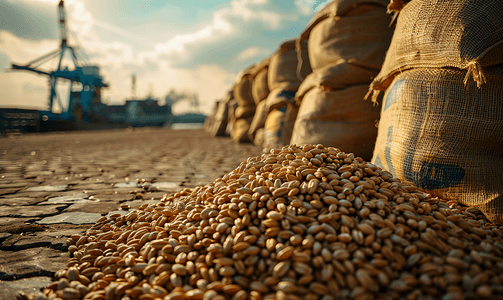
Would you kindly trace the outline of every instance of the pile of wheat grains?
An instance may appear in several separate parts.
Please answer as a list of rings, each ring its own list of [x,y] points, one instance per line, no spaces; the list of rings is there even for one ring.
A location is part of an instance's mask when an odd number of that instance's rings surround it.
[[[207,185],[181,191],[154,204],[143,206],[124,215],[117,214],[102,218],[84,234],[72,236],[68,241],[71,257],[66,268],[57,272],[53,283],[36,295],[20,295],[20,299],[139,299],[143,300],[206,299],[292,299],[494,299],[503,294],[503,232],[496,225],[487,223],[476,209],[468,208],[433,198],[351,153],[345,153],[336,148],[319,145],[290,145],[258,157],[251,157],[232,172]]]

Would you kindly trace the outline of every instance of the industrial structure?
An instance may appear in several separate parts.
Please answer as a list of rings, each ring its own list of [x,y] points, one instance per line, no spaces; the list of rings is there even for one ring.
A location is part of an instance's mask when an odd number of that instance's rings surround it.
[[[64,0],[60,0],[58,7],[59,13],[59,25],[61,42],[59,48],[32,61],[25,65],[12,64],[12,69],[17,70],[25,70],[49,76],[50,89],[49,106],[49,110],[43,112],[45,120],[74,120],[78,122],[88,122],[92,120],[93,114],[96,114],[101,102],[101,88],[108,87],[99,73],[99,67],[86,64],[84,59],[78,57],[79,54],[74,47],[69,45],[67,37],[68,30],[66,22],[66,16],[64,6]],[[63,80],[70,80],[70,93],[68,103],[65,109],[57,90],[58,81]],[[58,59],[57,69],[52,71],[45,71],[38,68],[43,64],[55,58]],[[73,64],[72,69],[67,66],[63,66],[63,59],[68,52]],[[56,104],[62,112],[56,113],[57,109]]]
[[[59,48],[24,65],[18,64],[12,64],[12,70],[23,70],[49,76],[50,93],[48,110],[31,110],[15,108],[0,108],[0,132],[58,131],[67,130],[100,129],[136,126],[161,126],[175,122],[204,122],[204,116],[199,114],[190,114],[189,118],[182,116],[173,116],[171,109],[172,102],[159,105],[159,101],[150,95],[145,99],[136,99],[136,75],[133,75],[132,84],[132,99],[126,100],[125,105],[105,105],[101,99],[101,89],[109,87],[100,74],[100,66],[88,65],[74,46],[69,45],[67,35],[69,31],[66,20],[64,0],[60,0],[58,5],[60,38],[61,42]],[[63,96],[58,93],[58,83],[69,80],[70,92],[65,106],[62,100]],[[58,60],[57,69],[52,71],[40,69],[42,65],[54,59]],[[69,55],[71,66],[64,65]],[[191,102],[199,105],[197,95]]]

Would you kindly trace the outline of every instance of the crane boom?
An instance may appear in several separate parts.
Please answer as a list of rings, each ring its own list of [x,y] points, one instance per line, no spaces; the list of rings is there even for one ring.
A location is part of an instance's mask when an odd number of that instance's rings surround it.
[[[61,113],[60,117],[64,119],[68,119],[72,118],[71,111],[74,105],[80,105],[84,113],[83,119],[87,119],[88,110],[92,109],[92,105],[101,102],[101,100],[95,101],[93,99],[94,90],[108,86],[99,75],[97,67],[87,66],[84,61],[80,62],[77,56],[76,49],[68,44],[67,36],[68,28],[67,29],[66,14],[64,4],[64,0],[60,0],[58,6],[59,20],[59,24],[61,43],[59,49],[48,53],[32,61],[25,65],[16,64],[12,63],[12,69],[17,70],[24,70],[50,76],[50,88],[49,107],[52,112],[55,99],[63,109],[61,102],[56,89],[58,79],[64,79],[68,80],[72,83],[76,82],[81,83],[82,89],[78,94],[77,104],[73,103],[73,94],[71,88],[68,106],[66,110]],[[56,70],[52,71],[39,70],[39,66],[54,58],[58,58],[58,65]],[[67,67],[62,66],[64,56],[67,50],[75,67],[71,70]],[[100,94],[98,90],[96,95]]]
[[[59,13],[59,19],[60,35],[62,44],[67,44],[66,16],[64,8],[64,0],[60,0],[59,5],[58,3]]]

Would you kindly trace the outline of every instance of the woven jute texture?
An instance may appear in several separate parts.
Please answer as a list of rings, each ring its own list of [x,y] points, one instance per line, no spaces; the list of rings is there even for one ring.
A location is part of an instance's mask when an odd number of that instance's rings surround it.
[[[254,142],[256,133],[259,129],[264,127],[267,116],[266,106],[267,102],[263,101],[258,104],[257,104],[254,116],[249,129],[248,134],[250,141]]]
[[[503,63],[503,1],[499,0],[412,0],[400,11],[394,35],[381,71],[371,85],[371,89],[384,91],[399,73],[412,68],[431,68],[454,67],[465,70],[466,76],[460,79],[465,81],[470,80],[477,82],[479,86],[484,84],[485,68]]]
[[[236,100],[233,95],[233,93],[230,93],[230,98],[228,102],[228,114],[226,131],[225,135],[229,136],[233,130],[235,119],[235,110],[237,109],[238,105]]]
[[[313,88],[323,86],[335,90],[344,89],[354,85],[369,84],[379,71],[372,68],[365,68],[359,65],[353,64],[346,60],[342,59],[332,64],[326,65],[325,67],[317,69],[306,77],[299,88],[295,96],[296,101],[300,104],[303,98],[308,91]]]
[[[286,82],[290,83],[291,90],[296,90],[300,84],[302,80],[297,77],[297,68],[298,62],[296,50],[295,45],[295,40],[288,40],[282,44],[278,50],[271,56],[271,58],[268,70],[268,86],[271,91],[275,89],[280,85]]]
[[[268,66],[264,66],[253,78],[252,87],[252,93],[253,99],[256,105],[258,105],[262,100],[266,99],[270,91],[268,85]]]
[[[312,69],[309,58],[308,44],[308,40],[296,40],[296,51],[298,63],[297,61],[297,76],[301,81],[305,79],[312,71]]]
[[[253,118],[253,116],[245,118],[237,118],[233,123],[232,131],[231,131],[230,135],[233,141],[237,143],[243,143],[250,142],[250,140],[248,136],[248,131]]]
[[[338,0],[332,2],[314,16],[310,23],[301,35],[297,41],[298,45],[308,39],[308,49],[309,59],[313,72],[341,59],[350,60],[359,65],[379,70],[382,64],[393,33],[393,28],[389,27],[391,16],[386,14],[386,1],[342,1]]]
[[[278,149],[288,144],[292,135],[293,126],[298,112],[298,107],[290,103],[280,108],[273,109],[268,115],[265,123],[264,130],[263,142],[262,146],[267,150],[273,149]]]
[[[252,92],[252,76],[249,74],[245,74],[234,86],[233,93],[236,100],[239,106],[255,106],[255,103],[253,99]]]
[[[297,90],[291,90],[290,83],[285,82],[280,85],[275,89],[270,92],[266,100],[266,105],[265,109],[266,113],[268,113],[275,109],[278,109],[282,107],[286,107],[290,103],[295,103],[295,97]]]
[[[213,136],[224,136],[226,131],[228,114],[229,109],[228,106],[228,101],[223,100],[218,103],[218,107],[217,111],[213,117],[213,123],[211,128],[210,133]]]
[[[374,107],[370,101],[364,101],[363,98],[368,88],[367,84],[354,85],[345,89],[335,90],[328,90],[322,87],[314,87],[307,92],[302,100],[294,127],[292,137],[290,142],[297,144],[315,144],[320,143],[326,146],[331,146],[339,148],[343,151],[356,153],[364,159],[368,160],[371,158],[377,133],[377,129],[374,124],[379,118],[379,112],[380,108]]]
[[[503,223],[503,84],[501,74],[503,69],[486,68],[486,83],[478,88],[477,83],[471,80],[465,86],[463,82],[466,71],[454,68],[446,69],[414,69],[398,74],[384,96],[377,140],[372,162],[403,180],[409,181],[435,196],[454,200],[478,208],[493,222]]]

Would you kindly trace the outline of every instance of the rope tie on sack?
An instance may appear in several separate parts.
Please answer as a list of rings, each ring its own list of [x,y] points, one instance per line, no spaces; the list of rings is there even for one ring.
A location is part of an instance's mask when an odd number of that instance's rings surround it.
[[[480,88],[482,84],[488,83],[484,75],[480,63],[482,61],[484,66],[489,66],[494,65],[501,62],[501,58],[500,54],[498,54],[498,59],[496,64],[489,58],[489,62],[487,57],[495,54],[494,53],[500,53],[503,45],[503,40],[500,40],[488,48],[476,58],[467,63],[467,68],[468,70],[464,80],[464,84],[465,86],[472,75],[474,81],[477,82],[477,87]]]
[[[366,94],[363,99],[367,101],[370,96],[374,107],[379,105],[378,101],[377,100],[379,95],[381,91],[379,90],[372,90],[372,88],[370,88],[368,92]]]
[[[467,68],[468,70],[463,82],[466,87],[466,85],[470,77],[473,77],[473,80],[477,83],[477,87],[480,88],[482,84],[483,84],[487,83],[486,79],[483,73],[482,68],[478,62],[479,61],[473,60],[467,64]]]
[[[305,79],[302,75],[302,70],[303,64],[302,51],[302,47],[301,45],[302,41],[300,38],[296,40],[296,53],[298,62],[297,64],[296,75],[298,79],[302,81]]]

